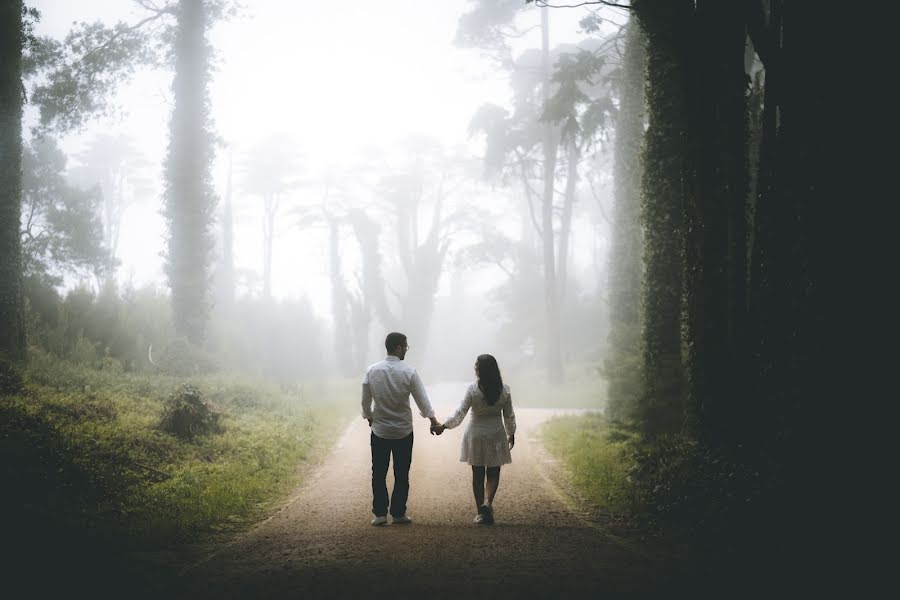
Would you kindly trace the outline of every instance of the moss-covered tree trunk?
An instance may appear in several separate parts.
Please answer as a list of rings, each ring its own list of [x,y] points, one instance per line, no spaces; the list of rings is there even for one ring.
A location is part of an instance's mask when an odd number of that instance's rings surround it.
[[[688,175],[688,84],[687,61],[691,33],[693,2],[689,0],[643,0],[633,6],[647,40],[647,107],[649,126],[645,134],[642,183],[641,218],[644,228],[644,284],[642,288],[642,369],[644,386],[639,401],[640,422],[645,434],[651,437],[680,430],[684,419],[684,385],[681,341],[683,236],[682,229],[686,179]]]
[[[210,169],[214,156],[213,141],[210,127],[208,89],[211,51],[206,39],[208,16],[203,0],[180,0],[177,9],[177,23],[174,42],[175,72],[173,85],[174,105],[170,126],[170,136],[165,171],[166,178],[165,211],[169,234],[166,270],[171,290],[175,331],[197,345],[204,341],[210,308],[210,263],[213,246],[212,225],[215,201],[211,185]]]
[[[605,366],[608,381],[609,415],[617,421],[630,421],[634,419],[639,389],[639,326],[641,278],[641,249],[642,239],[640,221],[641,148],[644,134],[645,104],[644,88],[646,64],[646,53],[644,36],[636,20],[631,20],[626,29],[619,111],[616,127],[614,157],[614,202],[608,282],[610,305],[609,351]]]
[[[746,387],[742,371],[746,316],[746,107],[744,95],[747,88],[744,61],[746,35],[740,1],[735,0],[702,0],[696,4],[690,61],[689,139],[690,143],[689,192],[685,196],[685,358],[688,386],[688,415],[699,427],[701,436],[720,445],[741,446],[743,436],[739,430],[744,420]]]
[[[22,153],[22,88],[21,77],[23,38],[23,2],[11,0],[0,4],[0,354],[14,361],[23,361],[26,356],[26,344],[23,311],[22,264],[20,229],[22,177],[21,167]]]

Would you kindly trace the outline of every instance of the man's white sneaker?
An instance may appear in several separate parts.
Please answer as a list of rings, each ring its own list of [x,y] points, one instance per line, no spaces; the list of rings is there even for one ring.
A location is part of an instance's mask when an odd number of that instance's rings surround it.
[[[371,520],[371,525],[376,526],[381,526],[386,524],[387,522],[387,517],[385,516],[377,516]]]
[[[411,518],[405,515],[398,517],[393,517],[392,520],[392,524],[408,524],[412,523],[412,522]]]

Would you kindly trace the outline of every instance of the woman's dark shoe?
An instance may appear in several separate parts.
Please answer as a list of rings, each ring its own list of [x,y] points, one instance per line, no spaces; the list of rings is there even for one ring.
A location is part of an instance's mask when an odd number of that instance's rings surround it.
[[[494,523],[494,519],[493,510],[491,506],[487,505],[483,505],[480,509],[484,524],[490,525]]]

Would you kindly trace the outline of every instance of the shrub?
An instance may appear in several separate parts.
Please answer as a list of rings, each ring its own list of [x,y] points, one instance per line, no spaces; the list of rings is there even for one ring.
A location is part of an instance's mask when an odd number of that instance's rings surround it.
[[[159,428],[184,440],[191,440],[200,435],[205,435],[222,432],[223,428],[220,422],[220,414],[202,399],[200,391],[194,386],[189,384],[183,384],[165,401],[163,414]]]
[[[215,360],[208,354],[184,338],[176,338],[168,343],[153,360],[161,373],[174,376],[188,376],[212,372],[216,370]]]
[[[755,526],[762,485],[759,473],[736,461],[720,454],[684,434],[673,434],[659,437],[651,442],[632,444],[630,456],[633,463],[630,476],[640,491],[644,507],[642,519],[646,525],[654,529],[680,532],[697,539],[707,541],[743,538],[746,533],[739,528],[751,529]]]
[[[13,362],[8,360],[3,354],[0,354],[0,395],[16,395],[23,389],[23,381],[21,373],[18,367]]]

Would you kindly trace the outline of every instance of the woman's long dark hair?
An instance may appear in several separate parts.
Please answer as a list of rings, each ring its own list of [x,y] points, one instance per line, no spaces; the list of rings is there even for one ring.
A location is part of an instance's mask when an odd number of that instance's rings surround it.
[[[476,361],[479,370],[478,379],[478,385],[484,395],[486,402],[490,405],[495,404],[502,394],[503,388],[503,383],[498,364],[496,360],[492,355],[486,354],[482,354],[477,357]]]

